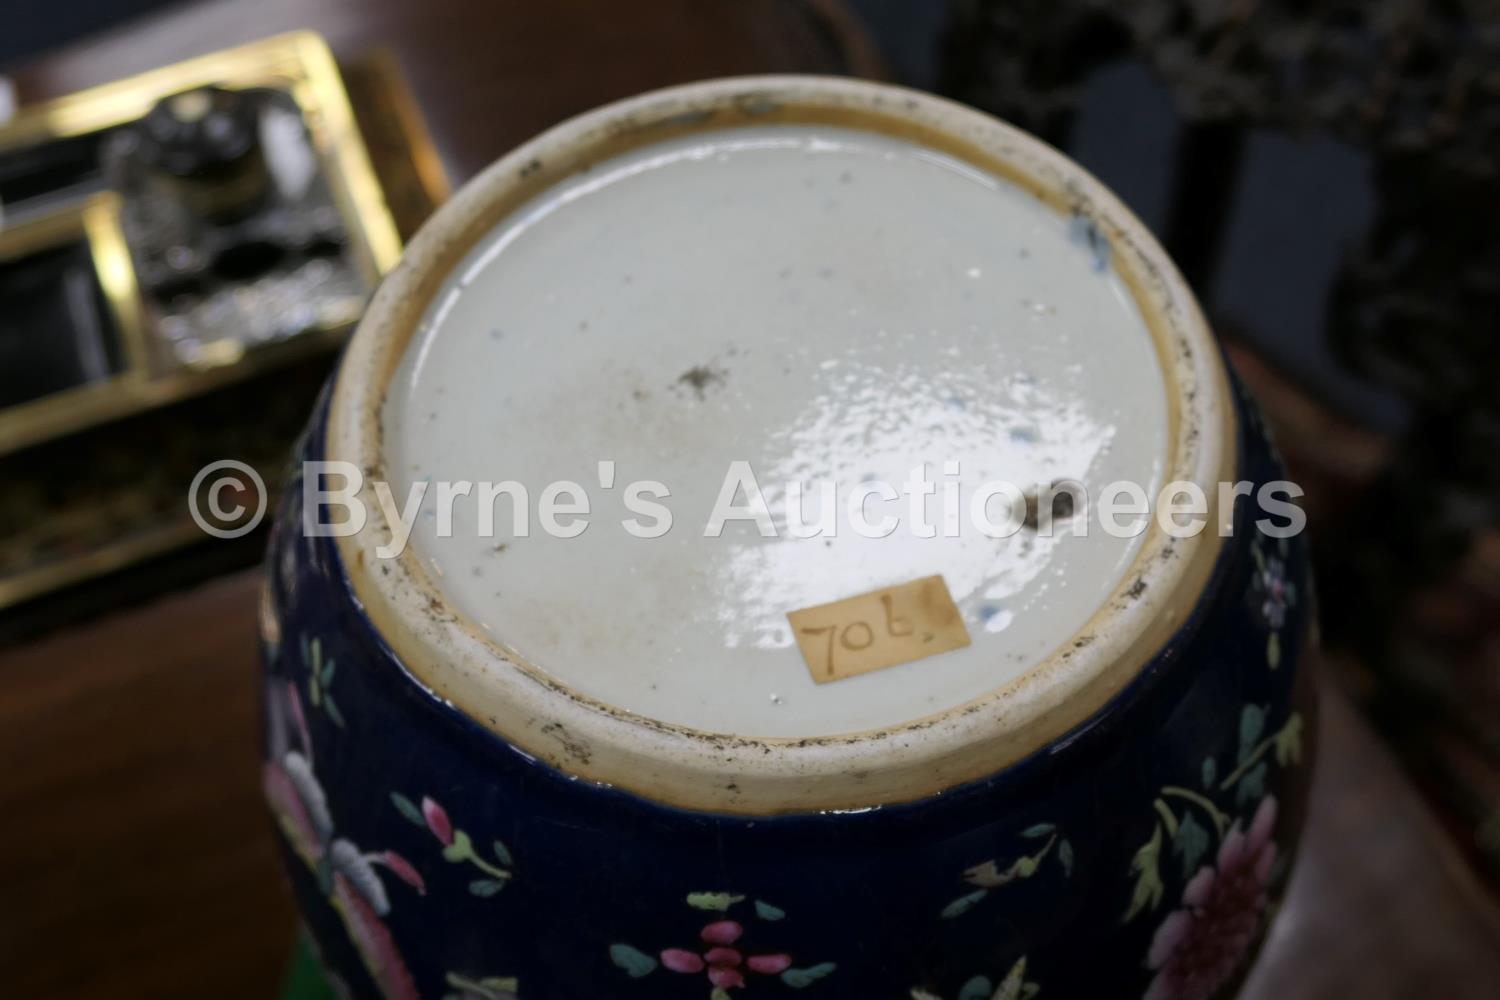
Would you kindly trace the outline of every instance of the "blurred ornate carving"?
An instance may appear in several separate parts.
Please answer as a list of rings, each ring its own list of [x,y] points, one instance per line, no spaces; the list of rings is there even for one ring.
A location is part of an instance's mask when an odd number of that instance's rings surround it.
[[[1391,152],[1428,151],[1454,166],[1493,174],[1495,145],[1500,139],[1500,30],[1493,4],[1482,0],[1383,0],[1146,0],[1128,5],[1101,0],[960,0],[950,53],[949,87],[1034,129],[1069,113],[1077,99],[1077,85],[1099,64],[1129,52],[1145,59],[1171,90],[1183,115],[1193,122],[1273,125],[1298,130],[1322,128],[1368,148]]]

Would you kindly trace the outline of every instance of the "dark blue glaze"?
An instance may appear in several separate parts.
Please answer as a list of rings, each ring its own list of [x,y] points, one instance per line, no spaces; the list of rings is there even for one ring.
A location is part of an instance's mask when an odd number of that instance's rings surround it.
[[[1133,683],[1089,722],[1005,772],[930,799],[858,814],[748,818],[686,812],[568,777],[527,757],[426,692],[375,633],[354,597],[331,539],[306,539],[299,529],[300,484],[295,484],[279,514],[270,560],[266,625],[267,788],[278,815],[295,894],[328,969],[354,996],[523,997],[532,1000],[706,1000],[710,997],[939,998],[1182,998],[1224,995],[1242,976],[1288,867],[1303,808],[1315,726],[1304,656],[1310,606],[1305,544],[1261,537],[1253,501],[1240,499],[1235,531],[1193,616]],[[1283,475],[1253,407],[1241,398],[1240,475],[1257,483]],[[301,458],[320,458],[327,401],[314,419]],[[444,843],[459,840],[424,799],[437,805],[480,858]],[[1190,946],[1203,980],[1183,979]]]

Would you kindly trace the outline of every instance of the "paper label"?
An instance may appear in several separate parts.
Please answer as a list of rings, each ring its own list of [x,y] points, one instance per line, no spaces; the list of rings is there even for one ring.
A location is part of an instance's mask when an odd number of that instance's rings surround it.
[[[971,639],[941,575],[935,575],[818,606],[788,612],[788,618],[813,680],[823,684],[915,661],[936,654],[969,646]]]

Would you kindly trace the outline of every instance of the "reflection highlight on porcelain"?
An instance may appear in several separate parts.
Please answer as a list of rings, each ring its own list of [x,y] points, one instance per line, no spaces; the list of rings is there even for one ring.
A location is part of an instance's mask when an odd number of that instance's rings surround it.
[[[1141,541],[1091,530],[1089,536],[985,538],[967,521],[968,497],[987,480],[1029,485],[1076,478],[1092,490],[1128,478],[1155,496],[1166,457],[1166,394],[1155,350],[1137,307],[1113,271],[1104,245],[1026,192],[929,149],[870,133],[819,126],[770,126],[694,134],[625,155],[572,178],[496,227],[441,288],[400,364],[383,411],[388,468],[397,497],[418,480],[522,481],[531,491],[533,534],[511,539],[509,501],[496,510],[501,537],[479,539],[473,503],[456,505],[452,537],[439,538],[430,503],[411,540],[448,599],[502,644],[575,689],[629,711],[697,729],[751,736],[821,736],[893,725],[957,705],[1013,680],[1080,629],[1118,582]],[[974,638],[969,648],[819,687],[813,683],[790,634],[786,612],[941,572]],[[924,461],[932,481],[959,481],[964,517],[959,538],[944,538],[941,492],[926,503],[940,538],[913,537],[905,499],[869,509],[903,518],[887,538],[861,538],[842,520],[846,492],[873,478],[899,486]],[[733,524],[717,539],[702,532],[731,461],[750,461],[777,523],[779,538],[761,538],[750,524]],[[560,478],[580,483],[592,499],[589,529],[575,539],[550,538],[534,524],[541,489]],[[666,483],[675,526],[663,539],[635,539],[623,530],[622,486],[640,478]],[[805,517],[816,519],[820,481],[839,486],[838,537],[790,538],[783,496],[789,481],[807,481]],[[615,462],[615,488],[599,487],[598,461]]]

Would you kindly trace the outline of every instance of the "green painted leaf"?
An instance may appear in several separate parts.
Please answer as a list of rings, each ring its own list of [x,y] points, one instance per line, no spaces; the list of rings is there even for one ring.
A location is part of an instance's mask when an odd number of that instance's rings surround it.
[[[1018,876],[1022,878],[1028,878],[1035,874],[1038,867],[1038,862],[1034,857],[1028,856],[1022,856],[1014,863],[1014,868]]]
[[[742,901],[745,897],[741,895],[735,895],[725,892],[695,892],[688,895],[686,900],[688,905],[697,909],[719,912],[725,912],[734,904]]]
[[[341,728],[345,728],[345,722],[343,717],[331,695],[325,691],[323,698],[323,706],[329,716],[336,725]]]
[[[1025,979],[1026,959],[1023,955],[1012,967],[1000,985],[996,990],[991,1000],[1021,1000],[1026,984]]]
[[[492,842],[493,853],[499,862],[503,867],[509,868],[514,866],[511,854],[506,845],[501,841],[497,839]]]
[[[1264,788],[1267,771],[1267,765],[1265,761],[1261,761],[1245,773],[1238,783],[1236,796],[1237,802],[1240,806],[1259,801],[1265,794]]]
[[[724,988],[715,987],[711,993],[709,1000],[732,1000],[731,996]]]
[[[398,792],[391,792],[390,797],[391,801],[401,814],[410,822],[418,826],[425,826],[425,821],[419,809],[409,798]]]
[[[964,879],[972,885],[985,889],[997,888],[1011,882],[1018,876],[1017,863],[1013,863],[1005,869],[1001,870],[993,859],[967,869],[964,874]]]
[[[769,921],[778,921],[784,918],[786,914],[783,910],[773,905],[757,899],[754,904],[756,913],[761,919]]]
[[[834,963],[827,962],[803,969],[793,968],[785,970],[781,975],[782,981],[787,985],[794,988],[804,988],[832,974],[838,968]]]
[[[979,889],[955,900],[947,905],[941,912],[941,917],[948,919],[953,919],[967,912],[984,899],[989,894],[987,889]]]
[[[1276,736],[1275,743],[1275,754],[1278,764],[1285,766],[1300,762],[1302,750],[1302,739],[1303,721],[1300,713],[1293,712]]]
[[[322,667],[319,676],[319,683],[326,688],[331,684],[334,677],[336,661],[331,659]]]
[[[659,965],[656,959],[627,944],[617,943],[610,946],[609,952],[612,962],[632,978],[642,978],[654,972]]]
[[[966,982],[960,989],[955,1000],[991,1000],[993,993],[993,985],[988,978],[981,976],[975,976]]]
[[[1058,859],[1063,869],[1065,876],[1071,877],[1074,865],[1074,854],[1073,849],[1069,840],[1064,839],[1059,843],[1058,850]]]
[[[1280,635],[1278,631],[1273,631],[1268,635],[1266,655],[1267,662],[1271,670],[1279,669],[1282,657]]]
[[[452,842],[445,846],[442,852],[444,859],[450,862],[459,862],[467,860],[472,856],[472,843],[465,831],[459,829],[454,831]]]
[[[315,709],[320,706],[322,692],[320,687],[317,685],[315,677],[310,675],[307,680],[307,684],[309,695],[309,700]]]
[[[1036,839],[1047,836],[1055,830],[1055,826],[1050,823],[1039,823],[1025,829],[1021,835],[1026,838],[1032,839]]]
[[[1190,811],[1184,813],[1173,841],[1173,849],[1181,861],[1183,879],[1190,878],[1197,870],[1200,862],[1210,845],[1210,835]]]
[[[1164,890],[1159,871],[1159,858],[1162,841],[1162,827],[1157,823],[1152,838],[1138,849],[1131,863],[1131,871],[1137,876],[1130,905],[1122,921],[1127,923],[1141,912],[1159,906]]]
[[[496,895],[504,888],[504,881],[489,878],[472,881],[469,885],[469,891],[474,895],[486,898]]]
[[[1258,705],[1247,704],[1242,711],[1240,720],[1238,761],[1242,763],[1249,757],[1262,736],[1265,726],[1265,713]]]
[[[1203,762],[1202,769],[1202,779],[1204,788],[1211,788],[1215,785],[1217,778],[1217,767],[1216,760],[1212,757],[1206,757]]]

